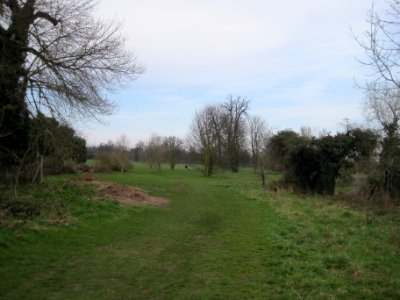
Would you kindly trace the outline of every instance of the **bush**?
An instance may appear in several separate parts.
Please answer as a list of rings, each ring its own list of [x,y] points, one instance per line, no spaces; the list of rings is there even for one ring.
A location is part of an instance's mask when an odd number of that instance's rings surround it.
[[[105,153],[101,154],[98,154],[95,158],[95,170],[98,172],[111,172],[113,166],[113,162],[111,154]]]
[[[98,172],[124,171],[132,170],[133,166],[134,165],[130,162],[129,157],[125,157],[124,155],[119,155],[119,153],[117,152],[111,152],[113,153],[108,153],[98,154],[95,158],[95,170]]]
[[[48,175],[69,174],[73,174],[78,172],[79,170],[79,164],[73,160],[71,159],[67,160],[63,160],[62,158],[55,156],[48,156],[44,158],[43,168],[44,166],[44,173]]]

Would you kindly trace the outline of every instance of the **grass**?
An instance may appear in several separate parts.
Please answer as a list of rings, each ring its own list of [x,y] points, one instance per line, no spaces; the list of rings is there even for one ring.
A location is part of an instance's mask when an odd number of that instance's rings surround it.
[[[47,186],[42,188],[30,187],[25,192],[45,203],[40,216],[21,225],[17,220],[4,220],[0,235],[0,298],[5,299],[267,299],[398,299],[400,295],[400,216],[398,212],[370,217],[361,209],[352,208],[336,202],[333,198],[303,197],[284,192],[275,193],[262,190],[253,172],[246,169],[236,174],[228,172],[220,173],[212,178],[204,178],[199,171],[186,171],[182,165],[172,172],[165,167],[161,172],[150,171],[143,165],[136,165],[134,172],[123,174],[118,173],[98,174],[98,178],[144,188],[154,195],[167,197],[172,201],[167,208],[139,207],[123,207],[112,201],[93,201],[93,189],[69,185],[58,177],[50,178]],[[54,216],[61,209],[61,216]],[[269,180],[278,175],[270,175]]]

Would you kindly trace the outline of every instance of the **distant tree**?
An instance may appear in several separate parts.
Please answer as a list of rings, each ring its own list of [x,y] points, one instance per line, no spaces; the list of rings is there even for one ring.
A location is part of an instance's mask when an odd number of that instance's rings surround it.
[[[163,139],[160,135],[153,134],[145,146],[144,150],[147,164],[148,164],[150,168],[153,168],[155,165],[160,172],[161,169],[161,164],[163,160],[164,156]]]
[[[29,146],[29,130],[31,117],[43,112],[64,120],[70,116],[86,118],[109,113],[113,105],[107,97],[107,91],[111,91],[114,85],[121,83],[128,79],[133,79],[144,70],[132,54],[125,49],[125,41],[119,33],[119,24],[96,20],[93,14],[96,4],[96,0],[1,0],[0,6],[0,172],[8,173],[26,153]]]
[[[105,172],[114,171],[119,171],[122,173],[131,169],[132,169],[133,165],[131,162],[130,157],[129,140],[125,135],[121,135],[115,142],[109,140],[106,144],[102,143],[96,147],[92,147],[92,150],[95,156],[94,158],[96,165],[97,170]]]
[[[121,173],[132,168],[132,163],[130,162],[129,147],[129,143],[128,139],[125,135],[121,135],[117,140],[115,144],[115,149],[112,155],[115,162],[121,172]]]
[[[202,173],[206,176],[211,176],[214,170],[215,161],[218,151],[220,132],[219,122],[215,121],[220,117],[220,110],[218,106],[212,106],[210,105],[195,113],[190,127],[190,131],[188,137],[189,145],[201,154],[202,161],[204,168]]]
[[[215,147],[216,153],[215,151],[214,165],[222,169],[226,167],[228,159],[226,154],[226,150],[227,146],[226,145],[227,141],[226,132],[227,117],[225,111],[221,105],[214,105],[212,112],[210,115],[210,124],[215,136],[216,142]]]
[[[262,118],[258,116],[249,116],[248,121],[248,132],[250,148],[253,167],[255,173],[259,167],[260,169],[262,151],[265,144],[265,140],[268,133],[266,122]]]
[[[300,136],[305,138],[312,139],[313,137],[313,133],[311,128],[307,126],[302,126],[300,129]]]
[[[226,102],[216,105],[210,105],[195,113],[190,129],[188,137],[189,145],[193,147],[201,154],[204,167],[204,176],[210,176],[216,166],[223,168],[227,166],[234,172],[238,171],[240,162],[243,157],[248,157],[246,146],[246,119],[249,103],[248,99],[240,97],[227,96]]]
[[[246,130],[245,117],[249,108],[249,103],[250,101],[246,98],[240,96],[234,97],[231,95],[227,97],[226,102],[222,104],[226,120],[225,125],[224,132],[226,140],[226,152],[229,166],[233,172],[238,172],[239,168],[240,160],[240,155],[245,147],[245,140]]]
[[[185,143],[185,147],[186,146],[182,154],[183,158],[182,157],[182,161],[189,165],[194,164],[201,164],[202,160],[201,159],[201,155],[196,149],[193,145],[190,144],[190,138],[188,142],[187,140]]]
[[[295,147],[297,147],[302,144],[307,142],[307,139],[303,138],[297,133],[292,130],[283,130],[274,135],[270,138],[268,147],[269,149],[269,153],[271,157],[269,159],[273,161],[276,169],[282,171],[286,168],[288,163],[289,165],[291,152]]]
[[[327,137],[325,136],[330,136],[331,134],[330,132],[325,129],[323,129],[319,131],[318,136],[320,138]]]
[[[349,157],[355,160],[356,166],[356,171],[358,174],[359,167],[359,163],[363,161],[369,161],[373,156],[378,146],[378,139],[379,135],[370,129],[363,129],[355,127],[356,128],[349,128],[346,133],[350,138],[350,150]]]
[[[134,161],[145,161],[145,157],[144,153],[145,149],[145,143],[142,141],[138,141],[135,146],[131,151],[131,156]]]
[[[164,138],[164,145],[166,153],[170,167],[171,170],[174,170],[176,164],[180,154],[182,150],[182,147],[184,143],[181,139],[174,136],[172,136]]]
[[[115,150],[115,146],[113,142],[110,140],[108,140],[107,143],[101,143],[98,145],[92,145],[87,147],[88,155],[87,159],[94,159],[97,155],[107,153],[111,153]]]

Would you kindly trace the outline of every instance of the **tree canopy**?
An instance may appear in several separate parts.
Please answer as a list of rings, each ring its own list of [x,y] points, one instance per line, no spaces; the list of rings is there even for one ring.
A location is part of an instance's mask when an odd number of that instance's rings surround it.
[[[134,78],[144,70],[132,52],[128,51],[125,46],[125,39],[119,34],[120,24],[96,19],[93,14],[96,4],[95,0],[1,0],[0,5],[0,166],[3,169],[14,165],[17,158],[21,158],[28,147],[30,118],[40,113],[49,114],[61,119],[94,117],[112,112],[113,104],[107,95],[117,85]]]

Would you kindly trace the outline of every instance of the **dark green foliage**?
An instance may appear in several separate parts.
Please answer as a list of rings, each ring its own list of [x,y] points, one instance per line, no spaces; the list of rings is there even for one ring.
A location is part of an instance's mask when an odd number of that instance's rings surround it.
[[[46,156],[57,156],[63,159],[71,159],[79,163],[86,162],[86,141],[82,138],[76,135],[75,131],[69,125],[61,124],[56,120],[40,114],[32,120],[31,138],[32,142],[36,147],[37,152]]]
[[[26,71],[24,65],[26,54],[26,50],[28,43],[28,34],[29,24],[34,18],[34,10],[32,5],[26,5],[26,7],[16,12],[13,16],[14,21],[7,30],[3,29],[4,23],[0,27],[0,174],[3,175],[12,167],[19,165],[25,154],[29,145],[29,139],[28,135],[29,127],[29,115],[25,99],[26,83],[23,79],[26,75]],[[1,5],[3,7],[3,1]]]
[[[7,103],[1,92],[0,93],[0,172],[2,173],[13,166],[18,165],[20,160],[22,160],[29,146],[29,134],[28,136],[30,120],[26,109],[12,103]]]
[[[321,171],[322,191],[323,194],[333,195],[335,191],[336,178],[339,176],[340,169],[347,166],[346,159],[350,150],[350,145],[351,139],[346,135],[342,134],[338,134],[335,136],[328,136],[317,139],[314,142],[319,152],[320,158]]]
[[[30,135],[33,153],[33,157],[43,155],[45,158],[45,168],[48,174],[60,174],[71,169],[64,163],[69,160],[78,163],[82,163],[86,161],[87,150],[86,149],[86,141],[75,133],[74,129],[65,124],[61,124],[53,118],[46,117],[42,113],[33,118],[32,121]]]
[[[399,126],[396,121],[396,123],[392,123],[384,126],[385,135],[381,143],[382,147],[381,157],[381,161],[382,165],[386,167],[390,167],[394,165],[398,162],[400,154],[400,141]]]
[[[350,153],[350,157],[357,161],[365,159],[370,159],[372,156],[378,145],[378,136],[376,133],[369,129],[354,128],[347,131],[346,135],[347,135],[351,138],[349,146],[351,151]]]
[[[306,144],[308,140],[305,138],[300,136],[295,132],[291,130],[284,130],[279,132],[275,135],[271,137],[269,144],[270,160],[273,161],[274,169],[278,171],[282,171],[289,168],[288,164],[290,164],[291,159],[290,157],[293,150],[303,144]]]
[[[392,197],[398,201],[400,201],[400,140],[399,127],[396,121],[392,123],[387,125],[386,125],[384,129],[386,134],[381,143],[382,149],[380,160],[380,172],[382,180],[382,186],[384,187],[385,191],[389,193]]]
[[[322,194],[323,190],[321,176],[320,154],[316,148],[310,145],[300,146],[293,151],[291,155],[291,171],[294,172],[290,175],[286,174],[286,181],[290,177],[289,181],[293,181],[303,192],[308,193],[317,193]]]
[[[14,124],[15,128],[15,132],[9,135],[0,136],[0,181],[7,183],[11,183],[17,186],[19,181],[36,181],[41,182],[41,176],[37,175],[42,173],[43,169],[47,174],[58,174],[66,172],[75,172],[77,168],[76,164],[82,163],[86,161],[86,141],[77,135],[73,129],[67,125],[59,123],[56,119],[44,116],[41,112],[32,118],[27,118],[24,124]],[[9,111],[8,114],[13,115]],[[19,136],[17,138],[14,133]]]
[[[338,134],[334,136],[329,135],[324,137],[311,139],[301,137],[293,131],[287,130],[279,132],[276,136],[271,138],[270,145],[273,159],[280,163],[284,171],[284,179],[285,184],[294,185],[300,192],[333,195],[335,191],[336,179],[339,175],[342,168],[349,168],[351,164],[348,159],[352,149],[352,145],[356,145],[351,136],[346,134]]]

